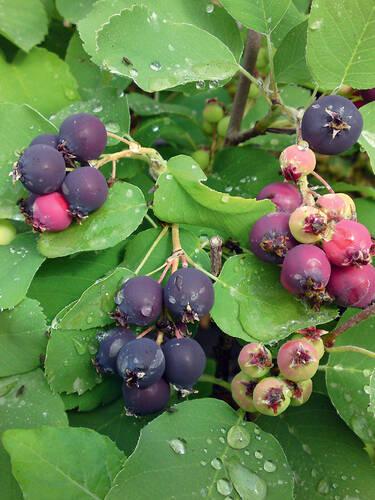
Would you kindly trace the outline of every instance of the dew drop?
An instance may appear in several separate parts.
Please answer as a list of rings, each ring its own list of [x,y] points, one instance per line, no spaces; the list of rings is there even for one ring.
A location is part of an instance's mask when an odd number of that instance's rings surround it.
[[[159,130],[159,126],[156,125],[152,127],[152,131],[154,132],[158,132]]]
[[[107,130],[113,133],[117,133],[120,132],[120,125],[118,123],[112,122],[108,122],[106,125]]]
[[[205,82],[202,80],[198,80],[200,81],[197,81],[195,85],[197,89],[203,89],[205,86]]]
[[[258,475],[252,472],[244,466],[239,463],[236,463],[234,460],[228,463],[228,467],[229,475],[235,489],[241,498],[243,500],[262,500],[266,498],[267,492],[267,484]]]
[[[168,442],[168,443],[173,451],[177,454],[181,455],[185,454],[186,451],[184,443],[179,439],[173,439],[169,441]]]
[[[266,472],[270,472],[270,473],[275,471],[277,467],[276,466],[272,461],[266,460],[263,467]]]
[[[220,85],[219,84],[218,80],[213,80],[209,82],[209,88],[211,89],[216,88]]]
[[[259,460],[263,458],[263,453],[261,451],[257,450],[254,453],[255,458],[259,459]]]
[[[149,317],[152,313],[152,306],[150,305],[145,305],[141,307],[141,314],[145,317]]]
[[[233,486],[232,485],[228,480],[224,479],[219,479],[216,484],[217,490],[221,495],[226,496],[230,494],[233,490]]]
[[[175,51],[175,49],[173,45],[172,44],[168,44],[168,47],[169,51]]]
[[[328,494],[329,492],[330,487],[328,482],[327,479],[321,479],[318,484],[317,487],[318,494],[319,493],[324,494]]]
[[[202,460],[201,459],[200,463],[202,466],[206,466],[207,464],[207,462]]]
[[[133,68],[129,70],[129,73],[132,78],[136,78],[138,75],[138,71],[135,69]]]
[[[154,71],[159,71],[163,68],[162,67],[161,63],[157,61],[152,61],[154,62],[150,63],[150,69]]]
[[[323,21],[321,20],[317,20],[313,22],[312,22],[309,27],[312,30],[319,30],[321,28]]]
[[[216,470],[221,470],[222,468],[222,462],[219,458],[215,458],[211,460],[211,466]]]
[[[230,198],[231,197],[227,194],[224,194],[221,199],[221,202],[226,203],[228,203]]]
[[[79,340],[75,338],[74,337],[72,341],[73,343],[75,348],[78,354],[81,355],[85,354],[87,350],[87,346],[79,341]]]
[[[248,446],[250,442],[250,435],[245,428],[238,425],[235,425],[230,428],[227,435],[227,441],[228,445],[235,449],[242,449]]]
[[[210,4],[207,4],[206,8],[206,12],[207,14],[211,14],[214,10],[214,5],[212,3],[208,3]]]
[[[224,444],[225,442],[224,436],[223,438],[222,436],[220,437],[219,438],[220,443]]]
[[[98,113],[102,111],[103,110],[103,106],[102,105],[98,105],[94,107],[93,110],[94,113]]]

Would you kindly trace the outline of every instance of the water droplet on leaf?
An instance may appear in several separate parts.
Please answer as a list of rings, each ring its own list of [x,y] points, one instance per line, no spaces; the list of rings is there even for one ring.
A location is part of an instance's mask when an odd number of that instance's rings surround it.
[[[179,439],[173,439],[169,441],[168,442],[172,450],[177,454],[182,455],[186,452],[184,443]]]
[[[235,425],[230,428],[227,435],[227,439],[228,445],[235,449],[242,449],[246,447],[250,442],[250,436],[246,429],[238,425]]]

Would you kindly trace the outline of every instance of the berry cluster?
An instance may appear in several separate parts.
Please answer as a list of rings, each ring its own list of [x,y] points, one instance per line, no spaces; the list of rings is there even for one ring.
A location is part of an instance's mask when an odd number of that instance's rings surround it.
[[[312,391],[312,383],[311,379],[315,374],[318,368],[320,359],[324,353],[324,346],[320,336],[327,332],[311,327],[297,332],[292,338],[281,346],[278,352],[277,360],[272,360],[271,352],[261,343],[251,343],[244,346],[239,354],[238,361],[241,370],[233,379],[231,383],[232,397],[240,407],[249,412],[258,412],[271,416],[276,416],[286,410],[289,405],[298,406],[308,401]],[[271,369],[271,376],[268,375]]]
[[[191,392],[194,385],[202,374],[206,364],[206,356],[200,344],[190,337],[183,337],[172,318],[183,323],[199,319],[211,310],[214,300],[214,291],[210,279],[202,272],[194,268],[181,268],[172,273],[163,289],[160,283],[147,276],[137,276],[126,281],[115,297],[117,307],[114,316],[121,326],[99,335],[99,349],[95,363],[100,372],[117,373],[124,379],[123,390],[125,405],[129,414],[144,415],[162,410],[167,405],[170,394],[170,384],[183,393]],[[158,321],[156,327],[159,332],[175,333],[176,336],[163,342],[163,334],[155,341],[142,335],[152,330],[152,326],[137,337],[128,324],[142,327],[149,326],[156,322],[162,314],[163,305],[170,315],[172,328],[168,329],[164,324],[165,320]]]
[[[30,194],[26,200],[20,200],[19,204],[27,222],[37,231],[61,231],[68,227],[74,218],[80,220],[103,205],[107,197],[108,191],[106,180],[102,173],[87,162],[98,158],[103,152],[107,143],[107,134],[104,124],[94,115],[81,113],[72,115],[65,119],[61,125],[59,135],[51,134],[43,134],[34,138],[28,147],[22,154],[14,169],[14,180],[20,180]],[[82,166],[77,168],[77,162]]]
[[[268,185],[258,194],[257,200],[269,198],[276,206],[276,212],[261,217],[254,225],[250,234],[250,247],[256,256],[266,262],[282,265],[281,282],[285,289],[310,303],[317,310],[322,303],[334,301],[339,306],[364,308],[375,300],[375,268],[370,264],[374,253],[374,244],[370,234],[366,227],[356,221],[356,211],[354,202],[348,195],[341,193],[334,193],[319,195],[307,185],[307,175],[313,174],[323,181],[314,171],[316,162],[315,156],[305,141],[299,144],[287,147],[280,155],[280,165],[286,181],[293,181],[300,189],[286,182],[278,182]],[[323,152],[339,152],[350,147],[357,139],[361,129],[356,128],[361,121],[358,117],[359,113],[351,102],[339,96],[327,96],[320,99],[306,111],[302,123],[303,137],[313,141],[315,151]],[[319,130],[319,139],[314,135]],[[351,107],[348,111],[348,102]]]

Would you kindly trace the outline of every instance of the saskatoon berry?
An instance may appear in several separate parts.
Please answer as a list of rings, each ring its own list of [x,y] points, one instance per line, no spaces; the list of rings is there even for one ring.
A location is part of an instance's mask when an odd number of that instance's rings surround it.
[[[294,211],[290,216],[289,225],[290,230],[295,239],[301,243],[314,243],[321,240],[327,233],[327,226],[328,220],[326,214],[322,211],[315,207],[307,206],[301,206]]]
[[[258,200],[266,199],[270,199],[276,206],[279,211],[291,213],[298,207],[302,204],[302,197],[299,190],[293,185],[286,182],[274,182],[264,187],[259,193],[256,198]]]
[[[37,194],[46,194],[51,193],[59,189],[65,177],[65,162],[63,156],[57,150],[50,146],[43,144],[36,144],[26,149],[15,168],[16,174],[20,179],[24,186],[30,191]]]
[[[287,342],[280,347],[277,358],[278,367],[283,375],[288,379],[292,381],[297,382],[311,378],[317,371],[319,364],[319,356],[314,346],[309,342],[305,340],[292,340]]]
[[[208,167],[210,158],[209,152],[207,150],[203,149],[199,149],[191,154],[192,158],[198,163],[202,170],[204,170]]]
[[[42,144],[47,145],[55,149],[57,148],[58,144],[58,136],[55,134],[42,134],[37,136],[33,139],[29,145],[29,147],[34,145],[37,144]]]
[[[144,388],[153,384],[161,378],[165,369],[165,360],[163,352],[156,342],[147,338],[140,338],[127,343],[120,350],[117,357],[117,372],[125,379],[126,383],[129,387],[137,387]]]
[[[315,154],[309,149],[307,144],[305,145],[293,145],[286,148],[281,154],[279,160],[285,179],[291,181],[296,182],[304,175],[308,175],[315,169],[316,161]]]
[[[186,321],[198,320],[210,311],[214,303],[214,291],[213,286],[209,277],[199,270],[194,268],[180,268],[171,275],[168,280],[164,289],[164,303],[169,312]]]
[[[253,401],[253,392],[258,382],[258,379],[253,379],[242,372],[240,372],[232,379],[231,386],[232,398],[240,407],[246,411],[251,412],[257,412]]]
[[[134,387],[129,388],[125,381],[123,384],[123,395],[126,409],[128,414],[135,415],[145,415],[158,412],[164,409],[168,403],[170,395],[170,385],[164,380],[160,378],[157,382],[145,388],[141,389]]]
[[[281,264],[287,252],[293,247],[297,245],[297,241],[293,238],[289,228],[289,214],[282,212],[276,212],[274,213],[266,214],[256,221],[250,233],[250,247],[254,254],[263,261],[275,264]]]
[[[219,136],[224,138],[226,135],[230,120],[230,116],[225,116],[218,122],[217,127],[217,132]]]
[[[328,95],[330,96],[321,97],[306,110],[303,117],[301,126],[303,139],[308,142],[311,148],[318,153],[331,155],[340,153],[347,150],[355,144],[360,135],[363,125],[363,120],[361,115],[357,108],[350,100],[338,95]]]
[[[202,348],[198,342],[190,338],[184,337],[182,338],[175,338],[166,342],[162,347],[165,359],[166,366],[165,371],[164,378],[178,388],[189,389],[195,384],[204,371],[206,364],[206,356]]]
[[[216,102],[209,102],[206,106],[203,111],[203,116],[204,120],[212,124],[214,124],[218,122],[223,118],[224,114],[222,107]]]
[[[72,220],[72,218],[68,211],[69,207],[65,199],[62,194],[56,192],[37,197],[33,204],[32,209],[33,225],[36,230],[45,231],[43,230],[56,232],[63,230],[69,226]]]
[[[324,212],[329,220],[337,220],[335,221],[351,218],[351,215],[348,218],[348,214],[352,214],[351,213],[351,207],[348,207],[347,201],[339,194],[326,194],[321,196],[320,196],[316,202],[316,206],[323,212]]]
[[[121,348],[129,342],[136,339],[135,333],[130,329],[124,329],[121,327],[117,327],[105,332],[100,333],[96,336],[100,343],[96,359],[96,365],[99,371],[106,373],[116,373],[116,364],[117,356]]]
[[[162,308],[162,302],[163,290],[160,284],[149,276],[137,276],[126,281],[117,294],[115,300],[118,305],[117,309],[117,313],[123,322],[133,324],[139,326],[147,326],[153,323],[160,316]]]
[[[337,193],[337,196],[339,196],[343,198],[346,203],[346,210],[344,218],[347,219],[356,220],[357,218],[356,211],[356,207],[353,199],[348,195],[344,193]]]
[[[76,157],[78,161],[85,162],[99,157],[103,152],[107,143],[107,133],[104,125],[100,119],[90,114],[81,113],[74,114],[65,119],[61,125],[59,133],[59,142],[67,152]]]
[[[325,292],[325,288],[329,280],[331,272],[331,266],[324,252],[318,247],[308,244],[302,244],[296,246],[287,253],[282,267],[281,278],[281,282],[285,289],[294,294],[306,298],[316,306],[328,298]]]
[[[292,406],[299,406],[307,402],[311,395],[313,385],[311,379],[306,380],[298,382],[294,382],[290,380],[286,379],[282,379],[288,388],[290,392],[291,399],[290,404]]]
[[[211,135],[212,134],[214,129],[213,130],[213,126],[210,122],[206,121],[203,121],[202,127],[204,132],[209,135]]]
[[[96,210],[102,206],[106,200],[108,193],[108,189],[106,180],[103,174],[99,170],[88,166],[75,169],[67,175],[62,185],[62,192],[67,200],[72,214],[83,217]]]
[[[357,265],[358,266],[365,265],[371,262],[372,256],[372,240],[369,232],[365,226],[357,222],[350,220],[342,220],[336,224],[334,233],[331,239],[323,243],[323,248],[330,262],[337,266]]]
[[[323,357],[325,351],[324,346],[324,344],[322,340],[319,336],[313,337],[303,334],[297,333],[292,336],[292,340],[305,340],[311,343],[317,351],[319,360]]]
[[[253,393],[253,399],[256,410],[265,415],[276,416],[286,410],[290,403],[290,398],[289,391],[283,381],[275,377],[268,377],[260,381],[256,386]]]
[[[0,220],[0,245],[6,245],[10,244],[13,239],[15,238],[16,234],[16,230],[14,226],[12,225],[10,221],[3,219],[4,220]]]
[[[271,353],[263,344],[259,343],[251,343],[244,346],[240,352],[238,358],[238,363],[242,372],[251,377],[257,377],[261,378],[267,374],[272,366],[272,357]]]
[[[370,264],[360,268],[353,266],[345,267],[340,267],[332,266],[332,271],[330,280],[327,287],[328,293],[333,297],[336,304],[346,307],[351,307],[364,308],[371,304],[375,298],[375,268]]]

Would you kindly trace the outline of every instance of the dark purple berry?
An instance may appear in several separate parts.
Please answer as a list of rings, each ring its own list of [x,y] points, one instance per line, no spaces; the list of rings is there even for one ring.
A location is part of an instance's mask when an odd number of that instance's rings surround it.
[[[204,371],[206,364],[206,356],[202,348],[198,342],[190,338],[184,337],[182,338],[175,338],[166,342],[162,347],[165,359],[166,366],[165,371],[164,378],[178,388],[189,389],[195,384]]]
[[[117,309],[117,314],[120,321],[140,326],[148,326],[157,320],[161,313],[162,309],[163,290],[160,284],[149,276],[137,276],[126,281],[115,297],[116,304],[118,304]]]
[[[106,332],[102,332],[97,335],[97,338],[100,342],[95,364],[100,372],[109,373],[116,373],[116,364],[117,356],[121,348],[128,343],[136,339],[135,333],[129,328],[125,329],[121,327],[116,327]]]
[[[123,385],[123,395],[128,415],[146,415],[158,412],[164,409],[168,403],[170,395],[170,385],[163,379],[161,379],[144,389],[140,389],[135,387],[129,388],[125,381]]]
[[[270,199],[276,206],[279,211],[291,213],[298,207],[302,204],[302,197],[299,190],[293,185],[286,182],[274,182],[264,187],[259,193],[256,198],[257,200]]]
[[[290,213],[274,212],[263,216],[256,221],[250,233],[250,247],[254,254],[263,261],[275,264],[281,264],[287,252],[297,244],[290,231],[289,224]]]
[[[20,209],[22,213],[25,217],[32,217],[33,213],[33,205],[35,201],[38,197],[39,195],[34,193],[30,193],[28,197],[25,199],[20,199],[17,203],[20,207]]]
[[[42,134],[37,136],[33,139],[29,145],[29,147],[38,144],[42,144],[47,145],[56,149],[58,145],[58,141],[59,139],[57,135],[55,134]]]
[[[69,204],[69,207],[73,215],[84,217],[101,207],[106,200],[108,193],[108,189],[106,180],[103,174],[98,170],[92,167],[80,167],[68,173],[62,186],[62,191]]]
[[[19,178],[25,187],[30,191],[37,194],[48,194],[57,191],[60,187],[65,177],[65,162],[63,156],[55,149],[50,146],[42,144],[36,144],[26,149],[20,158],[15,168],[15,172],[16,178]]]
[[[305,112],[302,121],[302,135],[304,140],[308,142],[311,148],[318,153],[331,155],[338,154],[347,150],[356,143],[361,133],[363,125],[363,120],[361,115],[357,108],[350,100],[338,95],[330,95],[320,98],[311,105]]]
[[[93,115],[84,113],[72,115],[65,119],[61,125],[59,133],[59,141],[62,148],[75,157],[79,161],[83,162],[98,158],[103,152],[107,143],[107,133],[104,125],[100,119]]]
[[[210,278],[200,270],[193,268],[180,268],[171,275],[166,284],[164,291],[164,303],[169,312],[186,321],[191,321],[199,319],[208,313],[214,305],[214,290]]]
[[[162,377],[165,369],[165,360],[163,352],[159,345],[151,339],[145,338],[141,338],[132,341],[123,346],[120,350],[117,357],[117,372],[125,379],[126,383],[129,387],[137,387],[144,388],[153,384]]]

